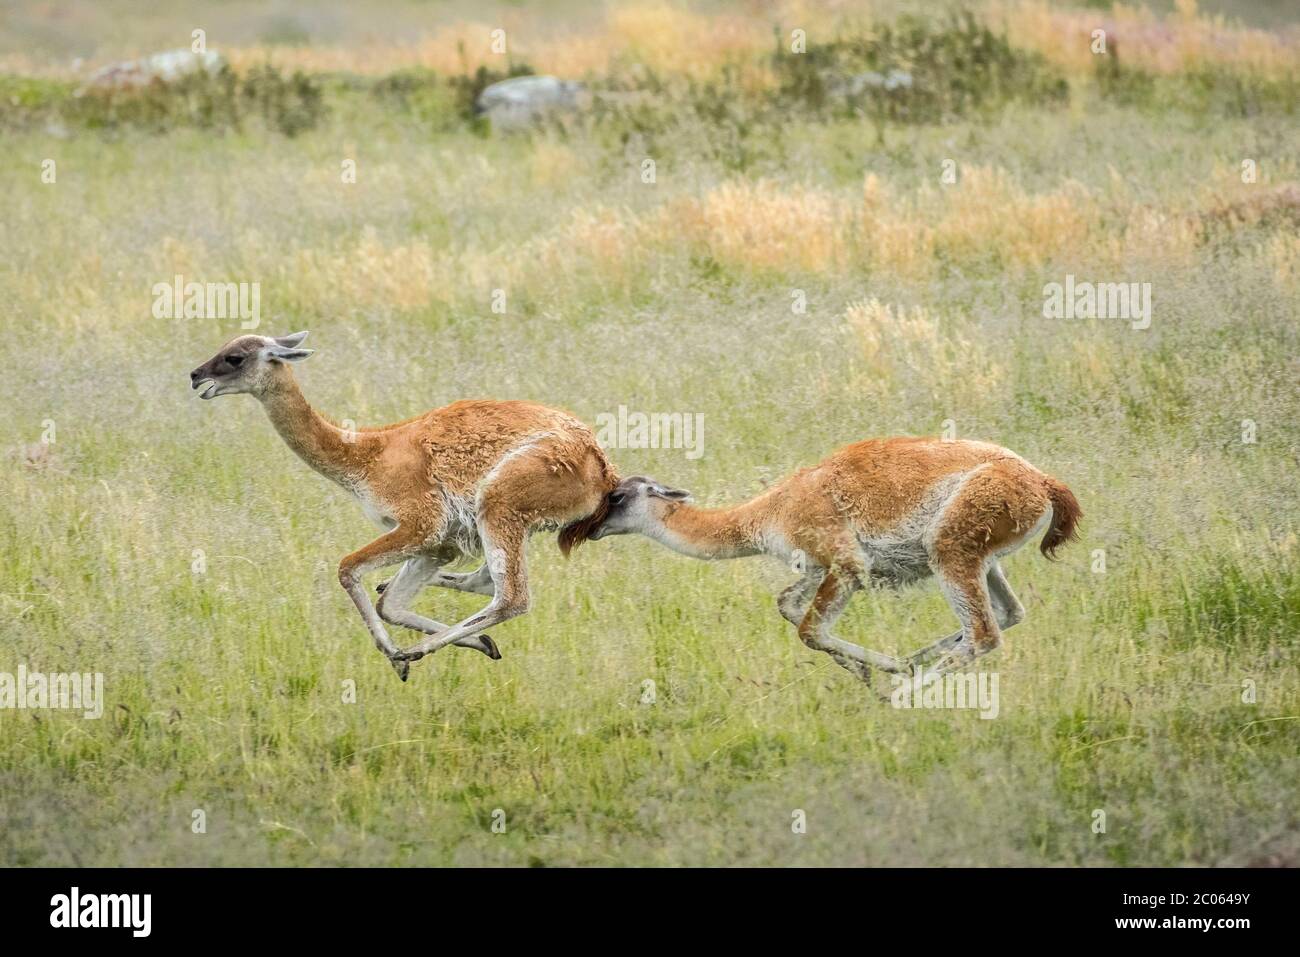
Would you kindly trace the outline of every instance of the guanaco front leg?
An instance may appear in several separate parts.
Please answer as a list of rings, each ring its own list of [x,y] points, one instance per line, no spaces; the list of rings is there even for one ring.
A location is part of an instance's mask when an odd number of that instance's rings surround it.
[[[893,673],[906,673],[909,669],[906,663],[899,659],[866,649],[856,644],[834,637],[829,629],[843,612],[852,596],[860,587],[860,578],[850,571],[834,568],[827,572],[799,626],[799,636],[809,648],[826,652],[837,663],[869,685],[871,681],[870,668],[874,666]]]
[[[369,571],[395,564],[410,557],[424,537],[419,529],[402,525],[345,557],[340,563],[338,572],[340,584],[352,599],[376,646],[389,660],[403,682],[409,674],[409,664],[397,658],[399,650],[389,636],[363,585],[362,578]]]

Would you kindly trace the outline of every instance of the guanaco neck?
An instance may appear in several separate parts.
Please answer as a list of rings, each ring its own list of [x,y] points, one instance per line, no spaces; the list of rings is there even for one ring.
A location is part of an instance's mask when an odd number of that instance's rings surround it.
[[[771,503],[766,495],[731,508],[705,509],[683,503],[667,510],[661,521],[650,528],[648,534],[666,546],[683,554],[702,559],[724,559],[750,556],[764,552],[762,528],[764,518]]]
[[[259,396],[268,417],[285,443],[305,462],[322,475],[346,487],[353,485],[362,471],[367,452],[376,439],[366,433],[348,432],[335,425],[313,408],[304,397],[291,370],[286,366],[276,378],[275,384]]]

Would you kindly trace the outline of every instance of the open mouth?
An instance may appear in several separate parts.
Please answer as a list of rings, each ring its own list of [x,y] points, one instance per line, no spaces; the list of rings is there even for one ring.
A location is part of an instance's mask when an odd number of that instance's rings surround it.
[[[200,399],[210,399],[214,397],[218,387],[216,382],[208,377],[197,381],[192,385],[192,389],[197,389],[207,383],[207,387],[200,395]]]

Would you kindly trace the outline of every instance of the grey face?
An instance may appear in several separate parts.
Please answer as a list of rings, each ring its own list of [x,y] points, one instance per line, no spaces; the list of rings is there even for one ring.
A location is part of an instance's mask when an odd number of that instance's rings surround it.
[[[306,331],[276,338],[251,335],[240,336],[227,343],[210,359],[190,373],[191,387],[196,390],[205,383],[210,383],[200,397],[206,400],[220,395],[243,393],[258,393],[264,388],[272,375],[274,365],[284,362],[299,361],[311,355],[313,350],[297,348],[307,335]]]
[[[633,476],[622,480],[618,486],[609,496],[610,510],[607,516],[588,537],[595,540],[612,535],[634,533],[644,533],[660,520],[669,506],[690,500],[690,493],[665,486],[652,479],[641,476]]]

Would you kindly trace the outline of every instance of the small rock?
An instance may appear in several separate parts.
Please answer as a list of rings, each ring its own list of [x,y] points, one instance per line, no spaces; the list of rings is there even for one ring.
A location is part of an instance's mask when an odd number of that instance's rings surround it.
[[[522,76],[495,83],[484,89],[477,99],[475,104],[477,112],[488,117],[495,128],[518,128],[532,124],[550,115],[573,112],[585,107],[591,99],[584,85],[575,81],[562,80],[553,76]]]
[[[907,89],[913,87],[913,76],[904,70],[893,69],[886,74],[870,71],[849,77],[839,88],[840,93],[849,96],[857,96],[869,89],[881,89],[891,92],[900,89]]]

